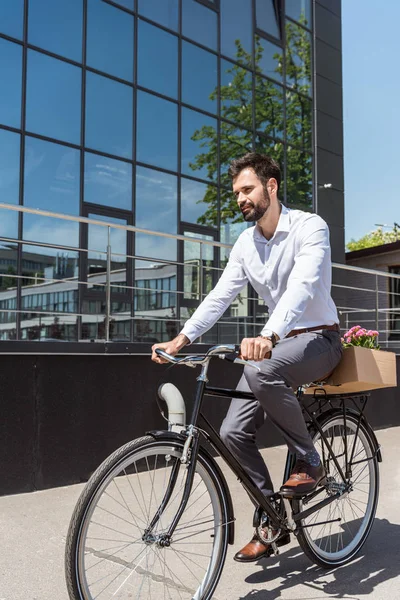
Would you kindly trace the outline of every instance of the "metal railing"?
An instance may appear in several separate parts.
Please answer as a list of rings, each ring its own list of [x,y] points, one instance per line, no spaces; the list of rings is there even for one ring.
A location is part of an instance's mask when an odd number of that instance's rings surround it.
[[[4,340],[145,341],[167,340],[179,331],[187,317],[213,286],[222,270],[231,245],[202,238],[154,231],[92,218],[80,217],[0,203],[0,209],[34,215],[38,217],[78,223],[84,227],[100,227],[106,230],[106,245],[101,248],[86,248],[34,240],[21,240],[0,236],[0,340]],[[356,324],[380,331],[380,346],[400,351],[400,276],[386,272],[334,263],[332,292],[337,306],[343,331]],[[210,332],[204,335],[201,341],[215,343],[220,341],[238,343],[243,336],[258,334],[266,318],[267,308],[250,290],[238,296],[228,312]],[[129,254],[112,244],[112,234],[119,231],[127,235],[139,234],[148,236],[156,243],[166,238],[180,242],[187,252],[177,260]],[[223,256],[219,263],[214,261],[214,248]]]

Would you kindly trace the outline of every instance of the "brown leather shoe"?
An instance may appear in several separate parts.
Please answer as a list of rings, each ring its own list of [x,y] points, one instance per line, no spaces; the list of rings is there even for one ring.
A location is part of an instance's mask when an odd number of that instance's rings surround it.
[[[273,554],[273,550],[270,544],[264,543],[260,541],[255,533],[250,542],[234,555],[234,560],[238,562],[254,562],[264,557],[268,557]],[[290,543],[290,533],[283,533],[276,541],[276,546],[281,546]]]
[[[326,472],[321,462],[319,466],[315,467],[302,460],[298,460],[295,465],[290,477],[283,485],[280,490],[281,495],[285,497],[301,496],[315,490],[318,485],[323,485],[326,476]]]

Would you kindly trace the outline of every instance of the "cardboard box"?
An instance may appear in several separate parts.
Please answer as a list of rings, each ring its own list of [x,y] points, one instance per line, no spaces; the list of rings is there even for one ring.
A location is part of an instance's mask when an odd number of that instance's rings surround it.
[[[329,394],[356,393],[381,388],[397,386],[396,367],[396,357],[395,353],[359,347],[349,347],[344,349],[341,361],[332,373],[327,379],[325,384],[321,387]],[[314,393],[315,387],[309,387],[306,393]]]

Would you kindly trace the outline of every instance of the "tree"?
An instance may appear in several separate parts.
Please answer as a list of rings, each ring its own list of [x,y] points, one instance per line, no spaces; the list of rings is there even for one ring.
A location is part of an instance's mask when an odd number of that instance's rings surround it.
[[[365,235],[358,240],[351,239],[346,245],[346,249],[349,251],[354,251],[372,247],[380,246],[381,245],[394,242],[400,239],[398,228],[395,224],[392,231],[384,232],[380,226],[375,230]]]
[[[218,138],[221,168],[219,214],[220,223],[232,223],[241,222],[242,218],[231,191],[231,183],[226,171],[232,159],[253,150],[253,102],[254,107],[256,135],[255,140],[255,150],[271,154],[283,167],[284,159],[283,137],[285,128],[282,87],[261,76],[264,48],[262,40],[256,35],[255,44],[255,83],[254,92],[250,72],[238,64],[233,64],[223,74],[230,82],[211,92],[210,98],[216,100],[219,92],[221,100],[221,116],[220,135],[213,126],[204,126],[193,133],[192,140],[197,141],[202,150],[190,165],[193,171],[206,168],[208,179],[216,184],[218,178]],[[309,151],[312,145],[312,104],[308,98],[311,76],[311,41],[307,31],[288,21],[286,28],[286,77],[288,85],[286,92],[287,196],[292,205],[308,209],[311,204],[312,163]],[[213,185],[208,185],[204,198],[200,200],[206,207],[204,212],[197,220],[199,224],[214,227],[218,226],[218,189]],[[244,50],[240,40],[236,40],[236,61],[241,64],[251,64],[251,55]],[[284,69],[282,52],[277,51],[273,56],[277,78],[282,80]]]

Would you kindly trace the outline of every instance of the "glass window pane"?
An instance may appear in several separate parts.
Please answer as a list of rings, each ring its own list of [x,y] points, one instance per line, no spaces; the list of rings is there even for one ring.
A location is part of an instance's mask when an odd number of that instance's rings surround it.
[[[88,0],[87,33],[87,65],[128,81],[133,81],[133,43],[134,17],[128,13],[99,0]]]
[[[23,240],[34,241],[56,245],[79,247],[79,224],[75,222],[59,219],[31,214],[23,214]]]
[[[245,65],[251,66],[252,62],[252,4],[251,0],[221,0],[221,53]]]
[[[39,47],[69,58],[76,61],[81,62],[82,56],[82,34],[83,0],[68,0],[68,2],[56,2],[53,0],[29,0],[28,21],[28,31],[29,43]]]
[[[201,113],[182,107],[182,143],[181,147],[182,163],[181,169],[183,173],[204,179],[217,180],[217,175],[216,162],[218,145],[217,128],[217,122],[216,120]]]
[[[286,137],[289,143],[301,146],[307,150],[312,150],[312,101],[289,90],[286,91]]]
[[[88,224],[88,259],[87,264],[88,286],[89,289],[105,292],[106,255],[108,242],[108,227],[94,224]],[[111,265],[111,283],[117,283],[111,286],[111,292],[125,292],[126,288],[126,277],[127,235],[127,231],[122,229],[110,227]],[[122,225],[128,225],[126,220],[108,216],[90,213],[88,217],[95,220]]]
[[[181,181],[181,220],[186,222],[215,227],[217,226],[218,218],[218,189],[214,186],[182,178]]]
[[[217,57],[214,55],[190,43],[183,41],[182,44],[182,101],[189,104],[210,112],[216,113],[217,109]]]
[[[80,154],[78,150],[53,143],[33,138],[27,136],[25,146],[24,206],[73,215],[79,215],[80,163]]]
[[[256,35],[255,39],[256,49],[255,62],[256,70],[269,77],[283,83],[283,52],[280,47]]]
[[[133,91],[131,87],[87,71],[86,78],[86,146],[118,156],[132,158],[133,120]]]
[[[220,90],[221,100],[221,117],[238,123],[251,129],[253,127],[252,116],[252,104],[253,100],[252,77],[251,72],[238,65],[225,60],[221,60],[221,86]]]
[[[311,29],[312,26],[311,4],[310,0],[286,0],[285,5],[286,15],[299,22]]]
[[[78,253],[54,248],[47,248],[24,245],[22,255],[22,273],[24,277],[22,281],[21,308],[27,312],[21,313],[21,338],[25,340],[50,341],[55,339],[72,341],[77,339],[76,315],[69,314],[78,312]],[[69,281],[59,281],[66,279]]]
[[[265,137],[261,135],[256,135],[255,147],[256,151],[270,156],[277,161],[279,165],[281,170],[282,178],[283,180],[284,158],[284,147],[282,143],[273,140]],[[283,199],[284,194],[283,191],[283,182],[281,185],[279,192],[279,196]]]
[[[159,23],[170,29],[176,31],[178,30],[179,0],[139,0],[139,13],[147,18]]]
[[[120,5],[131,10],[134,10],[134,0],[113,0],[115,3]]]
[[[138,42],[139,46],[138,51],[138,83],[142,86],[156,91],[173,98],[177,98],[178,86],[178,38],[174,35],[170,34],[159,28],[151,25],[143,21],[139,21]]]
[[[65,62],[50,57],[35,51],[29,50],[28,56],[26,123],[26,129],[43,135],[69,142],[79,144],[80,140],[81,116],[81,69]]]
[[[287,172],[286,178],[287,202],[293,208],[298,208],[302,210],[312,210],[313,201],[312,178],[312,155],[306,153],[299,149],[289,145],[286,152]]]
[[[220,152],[221,174],[221,184],[231,190],[231,180],[227,173],[230,164],[233,159],[241,156],[253,150],[252,141],[252,132],[235,126],[225,122],[221,122]]]
[[[86,152],[85,157],[84,202],[88,202],[128,210],[132,210],[132,164]]]
[[[176,233],[177,229],[177,177],[175,176],[141,167],[137,167],[136,180],[136,226],[141,228],[168,233]],[[153,238],[153,243],[162,246],[175,249],[176,241],[165,238],[153,236],[148,236]],[[142,248],[139,234],[136,235],[136,253],[142,255],[146,256]]]
[[[176,233],[177,229],[177,178],[171,175],[138,166],[136,180],[136,226],[141,228],[168,233]],[[176,240],[172,239],[137,233],[136,238],[136,254],[142,256],[148,256],[172,260],[176,260]]]
[[[279,22],[275,7],[275,3],[274,0],[256,0],[256,24],[258,29],[264,31],[273,36],[279,38],[281,37],[280,33]]]
[[[287,43],[286,56],[286,84],[303,93],[311,96],[311,35],[302,28],[287,20],[286,25],[286,39]]]
[[[21,40],[23,36],[23,24],[24,0],[2,0],[0,3],[0,30],[1,32]]]
[[[218,27],[217,13],[213,10],[206,7],[195,0],[185,0],[182,5],[182,31],[183,35],[214,50],[217,50],[217,25]]]
[[[0,129],[0,192],[1,202],[6,203],[15,204],[19,204],[19,185],[20,163],[20,135],[12,132]]]
[[[177,121],[178,109],[177,105],[147,93],[138,91],[138,98],[137,123],[137,161],[176,171],[178,167],[177,160]]]
[[[0,79],[1,83],[0,106],[0,123],[11,126],[19,129],[21,121],[21,96],[22,74],[22,46],[12,43],[0,38]]]
[[[264,133],[269,136],[278,137],[282,137],[284,130],[284,117],[283,94],[283,88],[262,77],[256,76],[255,107],[256,129]]]
[[[1,209],[0,214],[0,236],[8,238],[18,238],[18,212],[10,210],[5,209]]]
[[[16,248],[11,248],[9,244],[5,245],[0,242],[0,340],[16,340],[16,288],[18,279],[16,278],[17,270],[17,252]]]

